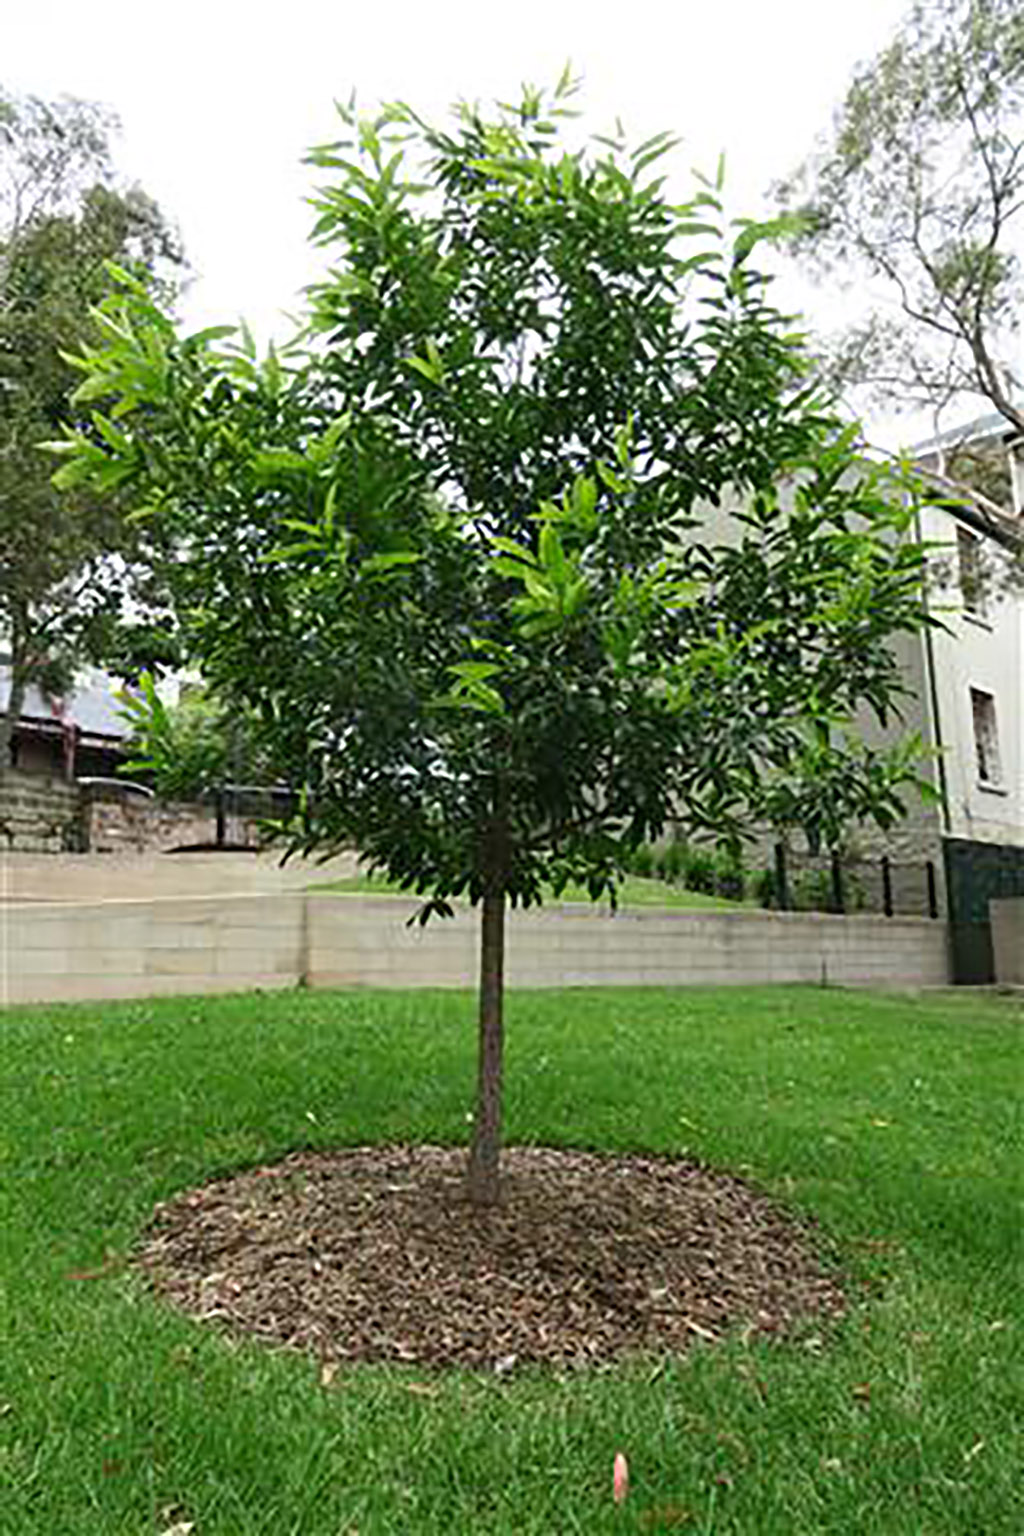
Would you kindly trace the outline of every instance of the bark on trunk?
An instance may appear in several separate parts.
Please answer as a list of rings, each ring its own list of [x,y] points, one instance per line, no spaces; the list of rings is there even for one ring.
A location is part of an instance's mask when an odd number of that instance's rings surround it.
[[[19,667],[13,665],[10,682],[10,690],[6,713],[0,713],[0,776],[11,769],[14,728],[23,711],[26,691],[26,683]]]
[[[1019,432],[1024,433],[1024,412],[1016,406],[1003,382],[999,367],[991,357],[979,332],[968,338],[974,360],[982,395],[986,395],[1005,420]]]
[[[9,693],[6,712],[0,714],[0,777],[11,769],[15,727],[23,712],[30,673],[27,655],[27,636],[26,614],[22,604],[16,601],[10,616]]]
[[[506,900],[503,888],[485,895],[482,908],[479,1013],[477,1101],[468,1173],[468,1190],[472,1204],[479,1207],[493,1206],[500,1199],[500,1163],[502,1096],[504,949]]]

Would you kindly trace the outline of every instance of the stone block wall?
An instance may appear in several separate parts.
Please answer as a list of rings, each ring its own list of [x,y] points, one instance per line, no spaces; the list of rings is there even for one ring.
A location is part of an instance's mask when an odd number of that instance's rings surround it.
[[[75,784],[39,774],[25,774],[9,771],[0,776],[0,850],[53,854],[79,851],[85,846],[80,790]]]
[[[93,853],[162,852],[175,848],[203,843],[213,843],[216,831],[216,818],[213,806],[191,803],[164,803],[135,794],[127,795],[122,791],[97,787],[86,790],[87,802],[84,814],[88,850]],[[226,832],[230,844],[255,845],[257,838],[256,818],[229,817]]]
[[[0,778],[0,850],[50,854],[74,852],[119,853],[162,852],[177,847],[214,842],[217,816],[212,805],[189,803],[165,803],[111,786],[80,784],[37,773],[8,772]],[[258,816],[228,816],[227,840],[234,845],[255,846],[258,836]]]

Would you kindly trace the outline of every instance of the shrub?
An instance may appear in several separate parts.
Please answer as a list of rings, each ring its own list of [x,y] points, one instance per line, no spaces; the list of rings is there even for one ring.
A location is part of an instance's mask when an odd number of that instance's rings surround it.
[[[654,867],[657,877],[669,883],[686,883],[685,875],[688,853],[685,843],[673,842],[657,850]]]
[[[650,878],[654,874],[655,866],[655,851],[650,844],[645,844],[634,850],[630,857],[629,866],[632,873],[639,877]]]
[[[716,856],[708,851],[697,849],[686,848],[683,861],[682,881],[687,889],[711,895],[715,894],[716,886]]]
[[[746,880],[742,865],[728,855],[720,855],[716,861],[715,888],[716,894],[724,898],[742,902],[745,892]]]
[[[793,909],[801,911],[830,911],[833,905],[831,876],[828,872],[821,870],[806,870],[790,880],[790,898]]]
[[[771,909],[777,906],[777,899],[775,873],[772,868],[762,868],[751,876],[751,893],[763,908]]]

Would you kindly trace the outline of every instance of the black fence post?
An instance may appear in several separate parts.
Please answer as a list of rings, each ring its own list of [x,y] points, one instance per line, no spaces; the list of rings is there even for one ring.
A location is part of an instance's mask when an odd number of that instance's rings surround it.
[[[926,866],[929,917],[937,920],[939,913],[935,867],[933,861],[927,860]]]
[[[787,874],[785,846],[781,843],[776,843],[774,847],[776,902],[779,910],[790,910],[790,901]]]
[[[894,914],[891,867],[888,855],[882,855],[881,860],[881,868],[883,899],[883,907],[884,915],[891,918]]]
[[[845,903],[841,857],[838,851],[833,850],[830,859],[830,865],[832,896],[832,907],[835,914],[843,914],[845,910]]]

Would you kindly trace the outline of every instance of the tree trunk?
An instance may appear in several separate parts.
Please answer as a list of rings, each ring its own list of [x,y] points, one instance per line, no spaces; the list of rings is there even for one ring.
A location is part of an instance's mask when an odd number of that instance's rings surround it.
[[[974,361],[981,393],[987,396],[993,406],[1015,430],[1024,434],[1024,412],[1018,408],[1010,397],[1009,389],[1004,385],[999,366],[991,357],[986,346],[983,334],[980,327],[967,337]]]
[[[0,777],[12,768],[13,739],[15,727],[22,714],[31,673],[27,655],[27,615],[21,602],[15,602],[10,618],[9,643],[9,690],[6,712],[0,714]]]
[[[502,1091],[504,951],[506,899],[504,888],[485,894],[482,907],[479,1012],[477,1100],[468,1172],[468,1189],[471,1203],[479,1208],[496,1205],[500,1196],[500,1170]]]
[[[12,659],[10,678],[10,688],[6,712],[0,714],[0,776],[11,770],[14,728],[23,711],[26,691],[26,682],[23,671]]]

